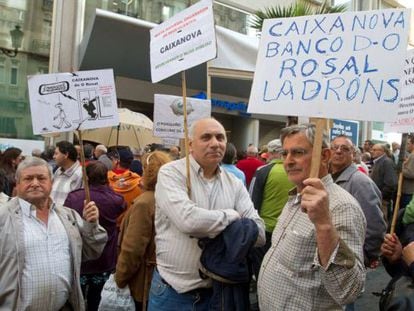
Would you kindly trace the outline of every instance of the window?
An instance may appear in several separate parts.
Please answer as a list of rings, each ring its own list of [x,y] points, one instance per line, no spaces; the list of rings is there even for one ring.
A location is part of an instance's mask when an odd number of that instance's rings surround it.
[[[18,68],[15,66],[14,65],[11,69],[10,76],[10,84],[13,85],[17,85],[18,83]]]
[[[6,79],[5,67],[4,60],[0,59],[0,83],[5,83]]]

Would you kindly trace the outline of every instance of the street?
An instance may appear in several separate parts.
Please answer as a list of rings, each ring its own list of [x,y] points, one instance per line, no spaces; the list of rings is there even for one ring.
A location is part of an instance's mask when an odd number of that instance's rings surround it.
[[[382,265],[374,270],[368,269],[367,272],[365,291],[363,295],[359,298],[357,300],[355,304],[355,310],[360,311],[373,311],[379,310],[378,301],[379,303],[379,297],[372,294],[373,292],[380,293],[386,286],[391,278],[385,270]]]

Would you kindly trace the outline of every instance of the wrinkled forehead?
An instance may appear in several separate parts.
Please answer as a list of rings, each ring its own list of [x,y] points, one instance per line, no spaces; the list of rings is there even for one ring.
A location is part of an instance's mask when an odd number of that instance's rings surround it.
[[[353,144],[352,142],[349,138],[345,137],[340,136],[342,137],[337,137],[332,140],[332,143],[339,144],[341,144],[349,146],[353,146]]]
[[[209,119],[210,120],[205,120],[201,121],[196,125],[195,130],[195,136],[201,137],[202,136],[207,135],[214,136],[221,135],[225,137],[226,137],[226,134],[224,128],[219,122],[215,120]]]

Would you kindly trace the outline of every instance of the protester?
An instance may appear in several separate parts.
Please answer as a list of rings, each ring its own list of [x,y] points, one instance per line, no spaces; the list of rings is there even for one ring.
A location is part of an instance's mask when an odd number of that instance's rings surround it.
[[[414,280],[414,223],[410,223],[407,227],[401,239],[394,233],[392,234],[386,234],[384,241],[381,247],[381,251],[383,256],[383,261],[387,272],[393,277],[397,277],[401,275],[405,275],[409,276]]]
[[[111,170],[112,168],[112,162],[109,158],[107,154],[107,148],[103,145],[99,144],[101,145],[97,145],[94,150],[94,156],[98,161],[103,163],[108,170]]]
[[[48,165],[44,160],[37,158],[29,158],[21,162],[16,172],[16,182],[17,197],[8,202],[0,210],[0,226],[1,230],[0,241],[0,310],[85,310],[79,279],[81,260],[93,259],[99,257],[107,240],[106,231],[98,224],[99,212],[96,204],[92,201],[85,205],[82,218],[77,212],[55,203],[50,197],[52,186],[51,171]]]
[[[236,160],[237,155],[237,151],[235,146],[231,143],[227,143],[226,146],[226,150],[222,160],[221,167],[231,173],[242,181],[245,186],[246,184],[246,178],[244,172],[237,168],[234,164]]]
[[[133,155],[133,159],[130,166],[130,170],[135,173],[141,176],[142,176],[143,172],[143,169],[141,159],[144,154],[144,150],[143,150],[140,148],[132,147],[131,150]]]
[[[40,149],[37,148],[33,148],[35,149],[32,149],[31,155],[34,157],[39,157],[40,159],[42,152]]]
[[[392,148],[392,157],[395,164],[396,165],[398,165],[400,150],[400,144],[396,143],[398,142],[394,142],[391,144]]]
[[[180,153],[181,151],[179,146],[172,146],[171,148],[170,146],[169,153],[170,155],[173,160],[177,160],[180,159]]]
[[[283,146],[284,166],[290,180],[297,187],[289,192],[289,199],[283,210],[272,236],[272,246],[264,257],[258,281],[259,310],[342,310],[343,306],[354,301],[362,291],[365,279],[362,248],[366,226],[365,218],[357,201],[346,191],[334,183],[328,172],[328,166],[330,155],[328,135],[324,134],[323,147],[320,153],[320,161],[319,178],[309,178],[312,160],[312,150],[316,131],[314,125],[299,125],[282,129],[281,138]]]
[[[110,186],[115,192],[121,195],[124,199],[126,203],[126,209],[122,215],[118,218],[117,223],[118,227],[121,225],[122,219],[124,215],[130,206],[132,206],[133,202],[141,193],[140,183],[141,177],[137,174],[129,170],[129,168],[133,159],[132,151],[128,148],[124,148],[122,149],[116,150],[109,155],[109,156],[113,163],[113,169],[108,172],[108,178]]]
[[[43,152],[42,151],[41,158],[43,159],[48,163],[51,168],[53,173],[55,172],[57,168],[56,163],[53,157],[54,157],[55,147],[51,146],[47,146]]]
[[[59,205],[63,205],[68,194],[73,191],[82,187],[83,180],[82,179],[82,169],[77,159],[78,154],[73,144],[67,141],[61,141],[56,144],[55,152],[53,158],[56,162],[58,168],[55,172],[53,178],[53,184],[51,196],[55,203]]]
[[[89,164],[86,168],[87,175],[91,200],[95,202],[99,210],[99,222],[107,232],[108,236],[108,241],[106,244],[101,256],[95,260],[87,261],[82,263],[80,280],[83,295],[87,302],[87,311],[98,310],[100,299],[102,289],[111,272],[115,269],[117,254],[118,230],[116,226],[116,219],[120,216],[124,209],[125,205],[123,197],[115,193],[108,185],[107,173],[108,171],[106,167],[103,163],[97,161]],[[82,188],[69,193],[65,201],[64,206],[74,209],[81,215],[83,214],[85,195],[85,189]]]
[[[249,192],[255,207],[265,224],[266,244],[262,247],[254,249],[253,271],[257,279],[260,269],[261,263],[265,254],[271,246],[271,241],[272,233],[278,222],[279,217],[288,199],[288,191],[294,187],[294,184],[289,181],[285,170],[283,166],[283,161],[281,156],[282,148],[280,139],[276,139],[269,142],[267,146],[267,153],[269,157],[269,164],[258,168],[251,182]]]
[[[122,223],[119,243],[120,247],[118,261],[116,267],[115,280],[118,286],[122,288],[129,286],[136,305],[136,310],[146,310],[145,306],[148,298],[148,293],[152,276],[152,272],[155,265],[155,243],[154,239],[155,233],[154,221],[155,207],[155,202],[154,193],[158,172],[161,166],[171,161],[167,153],[160,151],[155,151],[144,156],[144,170],[142,178],[142,184],[144,192],[135,200],[133,205],[126,214]]]
[[[246,181],[247,189],[250,185],[250,183],[257,168],[264,165],[265,163],[257,158],[258,154],[258,148],[252,145],[249,145],[246,152],[246,158],[238,161],[236,165],[241,171],[243,171],[246,177]]]
[[[226,134],[222,125],[213,118],[198,120],[192,124],[189,135],[190,155],[190,176],[191,186],[189,190],[186,185],[186,160],[182,159],[170,162],[160,169],[155,192],[156,206],[155,216],[157,269],[153,272],[149,301],[149,310],[208,310],[209,302],[212,296],[211,283],[210,279],[201,278],[199,273],[201,249],[198,244],[198,238],[208,237],[212,238],[218,235],[229,225],[236,220],[242,218],[250,218],[256,222],[259,230],[259,234],[256,245],[261,246],[265,243],[264,230],[264,225],[253,206],[246,189],[242,182],[227,171],[220,169],[219,165],[225,153],[226,140]]]
[[[367,165],[362,161],[362,155],[360,149],[354,145],[353,146],[354,154],[353,158],[353,162],[356,166],[358,170],[366,175],[369,175],[369,169]]]
[[[367,220],[367,227],[365,240],[363,248],[364,252],[364,260],[367,267],[375,268],[378,263],[380,253],[380,249],[387,227],[381,210],[382,200],[380,191],[373,181],[365,174],[361,173],[353,162],[354,147],[351,140],[347,137],[343,135],[339,135],[331,141],[331,153],[330,172],[335,183],[340,186],[348,192],[358,201]]]
[[[408,153],[408,157],[404,161],[402,166],[403,182],[401,192],[401,196],[400,207],[401,209],[405,208],[408,203],[410,202],[413,197],[414,189],[414,135],[410,135],[407,140],[406,149]]]
[[[386,147],[381,144],[375,144],[372,148],[373,163],[374,163],[370,176],[380,190],[382,195],[382,211],[384,215],[384,218],[387,223],[391,221],[392,209],[392,201],[394,197],[395,193],[397,189],[397,176],[394,167],[394,163],[386,154]]]
[[[0,206],[4,205],[6,203],[11,199],[8,195],[4,193],[5,187],[8,181],[6,175],[5,171],[2,169],[0,169]]]
[[[6,195],[10,196],[14,195],[13,191],[16,183],[15,174],[17,167],[23,158],[21,149],[14,147],[10,147],[5,150],[1,158],[0,164],[0,168],[4,170],[6,174],[7,182],[6,182],[4,191]]]

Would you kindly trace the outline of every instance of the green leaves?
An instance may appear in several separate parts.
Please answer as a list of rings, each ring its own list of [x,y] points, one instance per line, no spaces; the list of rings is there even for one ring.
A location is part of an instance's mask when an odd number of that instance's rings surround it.
[[[328,0],[325,0],[320,6],[316,6],[310,3],[309,0],[298,0],[297,2],[288,6],[278,6],[266,8],[262,11],[257,11],[251,23],[251,27],[261,30],[263,23],[265,19],[280,18],[293,17],[309,15],[316,15],[334,13],[339,13],[344,12],[348,9],[346,5],[331,6],[328,4]]]

